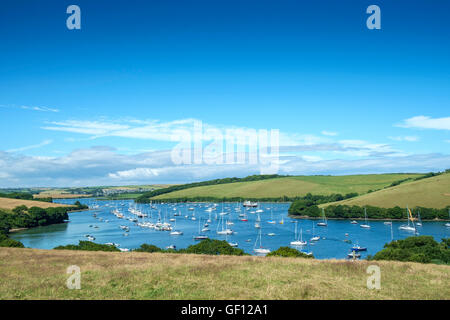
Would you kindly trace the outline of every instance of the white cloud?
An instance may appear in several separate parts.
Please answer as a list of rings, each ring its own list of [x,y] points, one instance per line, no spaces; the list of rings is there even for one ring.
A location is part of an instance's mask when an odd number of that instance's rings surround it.
[[[321,135],[330,136],[337,136],[338,134],[339,133],[335,132],[326,131],[325,130],[321,132],[323,134]]]
[[[138,179],[147,178],[153,178],[158,176],[159,174],[157,169],[147,168],[137,168],[129,170],[119,171],[118,171],[114,173],[110,173],[107,175],[111,178],[116,179],[133,179],[140,178]]]
[[[42,147],[52,143],[52,140],[45,140],[41,142],[41,143],[33,145],[26,146],[18,148],[7,150],[7,152],[20,152],[32,149],[34,149]]]
[[[388,138],[391,140],[396,141],[400,141],[415,142],[419,140],[420,139],[416,136],[389,136]]]
[[[37,111],[46,112],[59,112],[59,110],[54,108],[45,107],[41,106],[40,107],[36,106],[20,106],[21,109]]]
[[[180,183],[232,176],[243,176],[260,173],[260,165],[246,163],[237,165],[221,164],[174,165],[171,160],[171,150],[166,150],[126,155],[120,153],[114,148],[98,146],[85,149],[75,150],[68,154],[56,157],[45,157],[25,156],[14,153],[0,152],[0,187],[39,186],[60,186],[119,185],[157,183]],[[278,162],[280,166],[279,174],[334,174],[400,172],[426,172],[447,169],[450,162],[450,155],[432,154],[400,156],[371,156],[360,159],[322,159],[313,155],[304,155],[282,154]]]
[[[420,115],[422,116],[416,116],[405,120],[401,123],[396,126],[407,128],[429,129],[442,130],[450,130],[450,117],[437,118],[433,118],[426,116]]]

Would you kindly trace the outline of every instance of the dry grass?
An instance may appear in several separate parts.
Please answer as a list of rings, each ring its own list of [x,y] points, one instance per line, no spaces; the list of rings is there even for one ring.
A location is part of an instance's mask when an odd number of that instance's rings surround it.
[[[62,193],[42,192],[41,193],[33,195],[33,197],[37,199],[42,198],[46,198],[50,197],[54,199],[66,199],[77,198],[92,197],[92,195],[88,194],[78,194]]]
[[[24,205],[28,207],[34,207],[32,206],[44,208],[55,207],[66,207],[69,205],[66,205],[54,203],[39,201],[29,200],[13,199],[7,198],[0,198],[0,208],[9,210],[13,209],[18,206]]]
[[[381,290],[369,290],[366,286],[367,277],[366,268],[374,262],[361,261],[353,262],[337,260],[316,260],[289,258],[275,258],[167,254],[90,252],[5,248],[0,248],[0,299],[450,299],[450,267],[446,266],[393,262],[375,262],[381,269]],[[77,265],[82,269],[81,290],[70,290],[66,288],[66,268],[70,265]]]

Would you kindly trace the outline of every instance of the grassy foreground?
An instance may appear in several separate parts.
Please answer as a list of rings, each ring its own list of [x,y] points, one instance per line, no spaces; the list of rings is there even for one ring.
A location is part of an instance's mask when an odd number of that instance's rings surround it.
[[[444,208],[450,204],[450,173],[446,173],[437,176],[416,181],[406,182],[396,186],[342,201],[321,205],[322,208],[332,204],[353,205],[361,206],[368,205],[379,207],[388,208],[398,206],[403,208],[407,206],[412,207],[418,206],[432,208]]]
[[[122,253],[0,248],[0,299],[450,299],[450,266],[386,261],[381,262],[330,260],[316,260],[297,258],[275,258],[244,256],[219,256],[147,253]],[[381,290],[369,290],[366,286],[367,277],[366,270],[371,263],[381,267]],[[71,265],[78,265],[81,269],[81,290],[69,290],[66,286],[67,275],[66,268]]]
[[[402,180],[408,178],[415,178],[421,176],[421,174],[369,174],[365,175],[329,176],[301,176],[277,178],[265,180],[242,182],[205,186],[195,187],[168,193],[157,196],[153,199],[168,199],[188,197],[196,197],[200,196],[221,198],[225,197],[230,198],[234,197],[251,198],[273,198],[285,196],[293,197],[298,196],[304,196],[308,193],[319,195],[327,195],[335,193],[345,194],[356,192],[360,194],[365,193],[369,190],[376,190],[389,186],[392,182]]]

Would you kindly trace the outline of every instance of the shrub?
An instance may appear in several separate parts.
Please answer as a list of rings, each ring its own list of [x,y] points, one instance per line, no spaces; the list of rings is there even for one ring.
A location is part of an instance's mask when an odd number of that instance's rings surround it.
[[[101,244],[96,243],[88,241],[79,241],[78,245],[69,244],[69,245],[62,246],[58,246],[53,249],[58,250],[77,250],[96,251],[120,252],[120,250],[116,247],[111,245]]]
[[[408,261],[424,263],[439,263],[450,264],[450,258],[449,239],[442,239],[441,243],[436,242],[432,236],[413,236],[402,240],[398,240],[385,244],[384,249],[378,252],[373,257],[367,258],[370,260],[387,260]]]
[[[308,255],[300,251],[290,247],[284,246],[285,247],[280,247],[280,248],[267,254],[267,257],[273,256],[284,257],[295,257],[310,258],[314,258],[314,256],[310,255]]]

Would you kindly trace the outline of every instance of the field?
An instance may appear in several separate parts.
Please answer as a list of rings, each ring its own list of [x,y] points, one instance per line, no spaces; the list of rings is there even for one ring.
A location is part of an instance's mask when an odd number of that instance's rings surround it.
[[[450,299],[450,266],[394,262],[380,262],[328,260],[317,260],[293,258],[279,258],[193,255],[150,253],[120,253],[0,248],[0,299]],[[381,270],[381,290],[367,290],[367,267],[371,264],[378,264]],[[69,290],[66,286],[67,275],[66,270],[69,265],[78,265],[81,269],[81,290]]]
[[[24,205],[28,207],[34,207],[32,206],[44,208],[55,207],[65,207],[69,205],[57,204],[48,202],[29,200],[14,199],[8,198],[0,198],[0,208],[3,209],[9,209],[9,210],[13,209],[18,206]]]
[[[396,206],[405,207],[407,206],[412,207],[419,206],[431,208],[443,208],[450,205],[450,173],[411,182],[406,182],[400,185],[387,189],[381,190],[354,198],[345,200],[331,204],[337,204],[356,205],[360,206],[369,205],[388,208]],[[325,204],[325,207],[330,204]]]
[[[365,193],[369,190],[374,190],[382,188],[389,185],[393,182],[411,177],[417,177],[421,174],[376,174],[372,175],[323,176],[300,176],[245,182],[241,182],[226,184],[196,187],[160,195],[153,199],[163,199],[200,196],[221,198],[226,197],[259,198],[273,198],[285,196],[293,197],[296,196],[303,196],[309,193],[321,195],[326,195],[334,193],[348,194],[352,192]]]
[[[35,199],[44,198],[50,197],[54,199],[66,199],[77,198],[90,197],[93,195],[85,194],[73,194],[61,192],[55,192],[49,191],[47,192],[42,192],[38,194],[33,195],[33,196]]]

